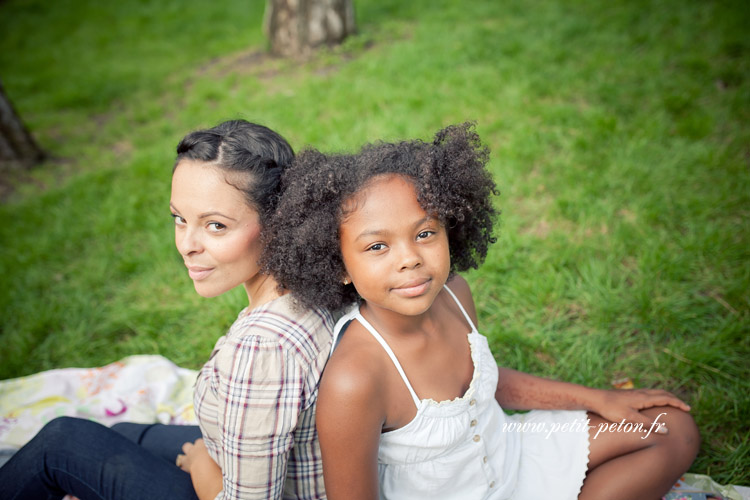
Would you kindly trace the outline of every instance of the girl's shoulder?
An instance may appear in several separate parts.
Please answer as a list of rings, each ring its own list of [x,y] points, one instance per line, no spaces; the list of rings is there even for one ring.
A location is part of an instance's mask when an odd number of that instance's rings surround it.
[[[471,290],[469,284],[463,277],[458,274],[454,274],[448,281],[446,285],[453,293],[475,325],[477,324],[477,314]]]
[[[387,367],[383,349],[359,321],[354,320],[348,323],[328,361],[321,380],[321,393],[329,393],[338,400],[343,399],[353,401],[374,401],[383,390],[383,379],[382,375]]]

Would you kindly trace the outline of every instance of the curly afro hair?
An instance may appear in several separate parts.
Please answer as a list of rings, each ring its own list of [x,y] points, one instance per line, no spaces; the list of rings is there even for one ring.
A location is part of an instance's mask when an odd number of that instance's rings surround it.
[[[418,140],[389,143],[381,142],[364,146],[359,153],[326,155],[313,150],[302,151],[282,178],[283,193],[276,211],[266,225],[265,238],[266,251],[262,259],[263,270],[274,275],[281,287],[290,290],[303,305],[337,310],[360,299],[353,285],[342,285],[345,270],[340,250],[339,226],[345,215],[341,207],[374,177],[386,174],[402,175],[413,181],[419,202],[426,212],[435,214],[447,226],[451,261],[451,273],[477,267],[484,260],[490,244],[494,243],[493,225],[496,214],[491,197],[497,193],[494,181],[485,167],[489,157],[488,149],[482,144],[471,123],[448,127],[438,132],[431,143]]]

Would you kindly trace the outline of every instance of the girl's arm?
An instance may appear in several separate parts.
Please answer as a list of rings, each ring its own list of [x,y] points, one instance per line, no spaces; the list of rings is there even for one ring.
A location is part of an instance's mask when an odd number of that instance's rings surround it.
[[[546,379],[506,368],[498,367],[498,382],[495,397],[502,408],[512,410],[548,409],[567,410],[586,410],[597,414],[612,422],[629,421],[637,423],[651,424],[651,421],[640,414],[639,410],[657,406],[672,406],[689,412],[690,407],[669,392],[653,389],[625,390],[599,390],[575,384]],[[477,324],[477,318],[473,298],[467,282],[460,275],[455,275],[447,284],[460,300],[472,320]]]
[[[688,412],[690,407],[678,398],[667,391],[652,389],[628,390],[601,390],[570,383],[555,381],[498,366],[498,381],[495,397],[502,408],[517,410],[544,409],[571,410],[586,410],[597,414],[613,422],[625,421],[650,424],[650,420],[639,413],[640,410],[657,406],[672,406]]]
[[[182,470],[189,473],[195,490],[199,500],[213,500],[222,490],[223,485],[222,472],[218,465],[210,456],[203,440],[199,439],[192,443],[188,442],[183,445],[183,455],[178,456],[178,464]]]
[[[317,404],[316,423],[321,447],[326,493],[330,500],[347,499],[375,500],[378,496],[378,480],[377,455],[380,435],[384,417],[378,406],[379,391],[372,378],[361,372],[355,358],[337,359],[333,357],[324,371],[321,381]]]

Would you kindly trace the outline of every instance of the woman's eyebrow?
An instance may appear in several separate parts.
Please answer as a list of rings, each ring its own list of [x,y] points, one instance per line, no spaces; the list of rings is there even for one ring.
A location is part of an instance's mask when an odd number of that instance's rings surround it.
[[[228,216],[220,212],[216,211],[209,211],[211,212],[206,212],[199,215],[199,219],[202,219],[213,216],[219,216],[230,220],[236,222],[236,219]]]
[[[213,216],[219,216],[230,220],[236,223],[237,219],[226,215],[218,211],[208,211],[210,212],[205,212],[199,215],[197,218],[202,219]],[[176,212],[180,211],[175,207],[173,203],[170,202],[169,206]]]

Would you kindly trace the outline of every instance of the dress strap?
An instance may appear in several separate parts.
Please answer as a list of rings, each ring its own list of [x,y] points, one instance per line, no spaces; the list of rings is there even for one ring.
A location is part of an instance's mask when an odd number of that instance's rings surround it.
[[[391,359],[403,380],[412,397],[418,410],[421,402],[413,389],[402,367],[394,353],[386,341],[377,331],[361,314],[357,309],[356,319],[373,335],[373,337],[377,340],[387,353]]]
[[[331,348],[331,355],[337,346],[344,332],[351,322],[357,316],[359,308],[358,304],[354,304],[336,323],[334,327],[333,336],[333,340]]]
[[[446,285],[444,285],[445,290],[450,294],[460,309],[464,316],[467,321],[471,327],[472,332],[477,332],[476,328],[473,322],[456,296],[452,290]]]

